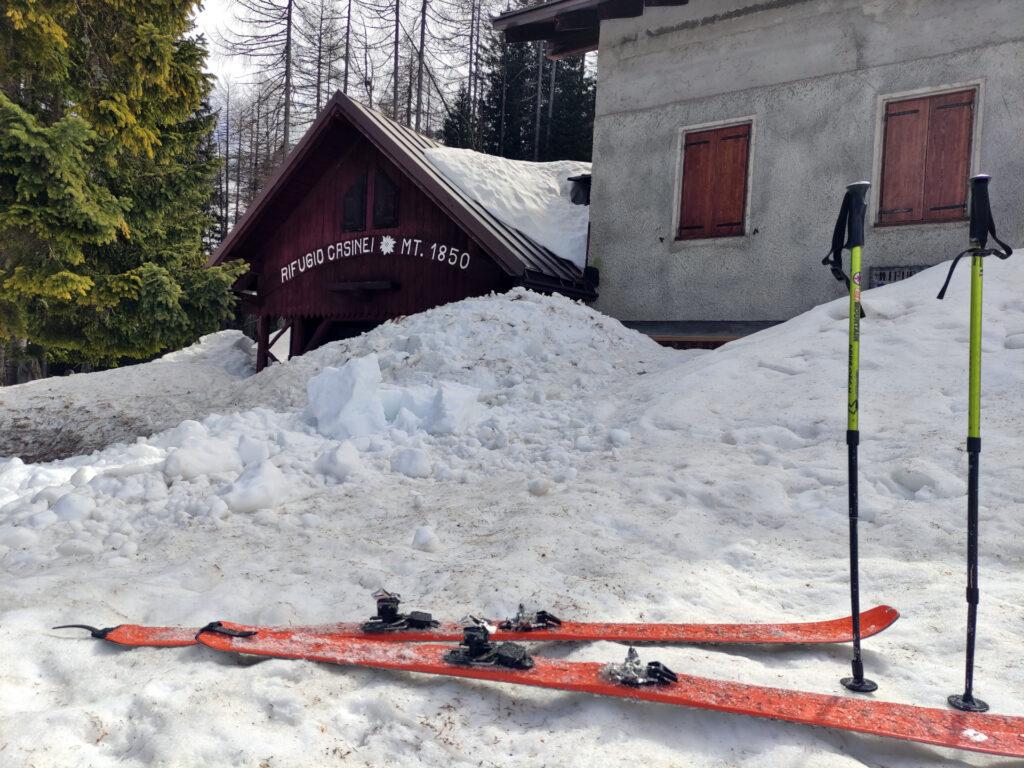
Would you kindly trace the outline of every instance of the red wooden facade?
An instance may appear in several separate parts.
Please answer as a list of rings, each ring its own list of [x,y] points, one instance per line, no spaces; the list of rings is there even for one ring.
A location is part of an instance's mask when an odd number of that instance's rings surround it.
[[[250,270],[236,285],[246,312],[257,315],[258,369],[266,365],[278,326],[291,330],[290,355],[298,355],[325,342],[362,332],[386,320],[465,298],[508,289],[517,283],[591,299],[594,294],[582,271],[498,223],[431,171],[421,152],[435,144],[338,94],[212,258],[213,264],[240,257],[250,263]],[[397,188],[397,222],[378,225],[375,214],[376,197],[386,193]],[[363,198],[362,217],[345,216],[345,197],[351,193]]]

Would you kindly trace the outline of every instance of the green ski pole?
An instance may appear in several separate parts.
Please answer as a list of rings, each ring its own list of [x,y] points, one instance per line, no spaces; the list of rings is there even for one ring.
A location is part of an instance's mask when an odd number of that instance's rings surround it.
[[[954,259],[938,297],[943,299],[958,262],[965,255],[971,255],[971,286],[969,352],[968,428],[967,442],[968,462],[967,581],[966,597],[968,608],[965,661],[965,684],[963,693],[947,697],[949,704],[960,711],[983,712],[989,709],[988,703],[973,696],[973,685],[977,614],[980,592],[978,584],[979,492],[979,474],[981,443],[980,420],[983,257],[993,255],[1006,260],[1012,253],[1012,249],[997,238],[992,219],[988,193],[989,176],[981,174],[971,178],[970,240],[968,249],[962,252]],[[986,248],[989,234],[1003,250]]]
[[[858,507],[859,380],[860,322],[864,315],[861,305],[861,265],[866,207],[866,196],[871,183],[863,181],[848,185],[834,231],[831,251],[822,263],[829,266],[836,279],[845,283],[849,291],[849,333],[847,422],[849,536],[850,586],[853,634],[852,676],[841,679],[841,683],[851,691],[866,693],[876,690],[878,684],[864,677],[864,668],[861,653],[859,582]],[[851,251],[850,277],[842,271],[842,252],[845,247]]]

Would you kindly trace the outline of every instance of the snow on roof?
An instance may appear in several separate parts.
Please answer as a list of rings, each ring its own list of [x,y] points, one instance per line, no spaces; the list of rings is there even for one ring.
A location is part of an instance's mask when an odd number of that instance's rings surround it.
[[[578,161],[534,162],[512,160],[465,149],[440,147],[425,150],[425,156],[445,177],[505,224],[514,228],[560,257],[570,261],[582,270],[586,265],[589,206],[572,204],[570,198],[571,186],[570,177],[590,173],[592,164]]]

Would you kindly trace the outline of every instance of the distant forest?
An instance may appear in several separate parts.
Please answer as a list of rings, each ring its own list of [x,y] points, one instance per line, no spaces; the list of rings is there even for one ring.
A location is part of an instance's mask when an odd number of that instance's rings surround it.
[[[546,60],[538,43],[509,43],[489,25],[491,17],[512,8],[532,4],[523,0],[513,3],[473,0],[237,0],[234,27],[244,32],[218,34],[214,48],[245,61],[251,74],[242,82],[222,82],[214,100],[219,118],[214,141],[223,166],[215,207],[218,225],[211,235],[219,241],[243,212],[277,164],[334,93],[339,90],[398,121],[453,146],[525,160],[590,159],[596,82],[591,59],[583,56],[556,62]]]

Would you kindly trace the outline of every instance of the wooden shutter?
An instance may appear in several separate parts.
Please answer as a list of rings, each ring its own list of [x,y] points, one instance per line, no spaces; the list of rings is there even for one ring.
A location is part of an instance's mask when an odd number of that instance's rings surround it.
[[[750,126],[744,125],[718,131],[716,135],[714,184],[713,236],[733,236],[742,234],[745,210]]]
[[[972,131],[974,120],[974,90],[941,95],[930,99],[927,147],[924,182],[924,220],[935,221],[950,219],[964,219],[967,215],[967,201],[969,181]]]
[[[399,191],[397,186],[384,172],[377,172],[375,176],[373,204],[373,225],[375,229],[394,227],[398,225],[398,217]]]
[[[687,239],[742,235],[746,198],[750,125],[746,124],[726,128],[688,133],[684,136],[683,159],[683,174],[677,239]]]
[[[364,174],[352,184],[344,196],[343,203],[343,231],[364,231],[366,227],[366,204],[367,178]]]
[[[923,98],[889,103],[886,108],[884,133],[882,178],[878,220],[882,224],[888,224],[921,221],[923,216],[924,182],[928,120],[928,100]]]
[[[974,112],[975,90],[968,90],[888,103],[886,107],[881,191],[878,224],[922,223],[966,218]]]

